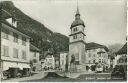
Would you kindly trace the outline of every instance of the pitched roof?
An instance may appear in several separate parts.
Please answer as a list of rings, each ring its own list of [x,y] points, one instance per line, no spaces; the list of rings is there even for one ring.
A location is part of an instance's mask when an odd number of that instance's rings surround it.
[[[1,22],[8,26],[9,26],[8,28],[18,33],[20,33],[20,34],[25,36],[26,37],[31,38],[29,36],[25,34],[20,31],[15,27],[11,25],[11,24],[6,21],[6,19],[11,18],[15,19],[16,21],[17,19],[13,17],[10,13],[3,9],[2,10],[2,16],[1,14],[2,19]],[[10,26],[11,28],[9,28]]]
[[[30,49],[31,51],[35,51],[39,52],[41,50],[35,46],[31,44],[30,45]]]
[[[86,46],[86,50],[95,49],[99,48],[103,48],[108,52],[109,51],[107,47],[103,45],[97,43],[91,42],[92,43],[87,43]]]
[[[117,52],[115,53],[118,54],[127,54],[127,43],[125,43],[125,45]]]
[[[12,15],[10,13],[3,9],[1,9],[1,15],[2,13],[1,17],[4,19],[6,19],[12,17]]]

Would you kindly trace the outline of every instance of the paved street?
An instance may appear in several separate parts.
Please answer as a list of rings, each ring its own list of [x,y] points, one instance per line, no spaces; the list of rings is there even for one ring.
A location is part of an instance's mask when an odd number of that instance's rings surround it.
[[[42,72],[39,72],[36,74],[32,76],[28,77],[16,78],[12,78],[7,80],[3,80],[3,82],[18,82],[28,80],[38,80],[43,78],[48,74],[43,72],[45,71],[40,71]]]
[[[104,79],[96,79],[98,80],[90,79],[86,79],[86,77],[91,77],[87,75],[90,75],[88,74],[83,74],[81,75],[77,73],[73,73],[69,75],[69,73],[64,73],[56,72],[58,73],[52,72],[48,72],[50,73],[45,72],[41,71],[43,72],[39,72],[39,73],[29,77],[18,78],[14,78],[2,81],[5,82],[83,82],[87,81],[85,82],[89,81],[89,82],[93,81],[98,82],[96,81],[100,82],[105,81],[111,82],[109,81],[125,82],[124,80],[121,80],[117,79],[119,80],[115,79],[117,80],[106,79],[108,80]],[[101,77],[104,77],[104,74],[101,74]],[[67,77],[65,77],[66,74]]]
[[[86,82],[84,81],[88,82],[89,80],[89,82],[93,81],[98,82],[106,81],[110,82],[111,81],[124,82],[124,80],[115,80],[107,79],[109,80],[102,79],[98,80],[100,79],[96,80],[90,79],[87,80],[87,79],[80,78],[76,77],[78,78],[74,78],[64,77],[59,75],[53,72],[49,72],[51,73],[48,73],[46,77],[39,79],[37,79],[33,80],[35,79],[31,80],[25,80],[21,82]],[[73,75],[74,75],[74,74],[73,73]]]

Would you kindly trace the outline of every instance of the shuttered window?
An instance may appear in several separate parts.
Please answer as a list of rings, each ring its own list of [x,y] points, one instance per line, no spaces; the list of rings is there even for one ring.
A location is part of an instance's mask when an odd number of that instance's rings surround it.
[[[18,43],[18,34],[14,33],[13,34],[14,40],[13,41],[17,43]]]
[[[14,48],[13,49],[13,56],[14,58],[18,58],[18,49]]]
[[[26,60],[26,51],[22,51],[22,59]]]
[[[9,30],[4,28],[0,29],[2,30],[1,35],[1,37],[5,39],[9,39]]]
[[[2,45],[1,55],[3,56],[7,56],[8,58],[9,54],[9,47],[4,45]]]

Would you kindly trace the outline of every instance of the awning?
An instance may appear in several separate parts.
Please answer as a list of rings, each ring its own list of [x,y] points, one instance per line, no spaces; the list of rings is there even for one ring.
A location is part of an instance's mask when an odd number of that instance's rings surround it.
[[[16,63],[8,62],[3,62],[3,70],[2,68],[3,71],[7,70],[11,67],[14,68],[18,68],[17,64]]]
[[[22,63],[18,63],[18,67],[22,70],[24,68],[30,68],[30,65],[28,64]]]
[[[22,70],[24,68],[30,68],[30,65],[25,63],[18,63],[18,64],[14,62],[3,62],[3,67],[2,71],[8,70],[10,68],[20,68]]]
[[[98,52],[97,53],[97,54],[106,53],[104,51],[100,51]]]

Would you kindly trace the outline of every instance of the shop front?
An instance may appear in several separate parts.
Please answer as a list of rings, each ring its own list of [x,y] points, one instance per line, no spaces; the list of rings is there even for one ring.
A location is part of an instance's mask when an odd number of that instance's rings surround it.
[[[3,61],[2,63],[2,67],[3,77],[12,78],[25,76],[29,76],[30,72],[30,68],[29,63],[23,63],[15,62],[11,62]]]

